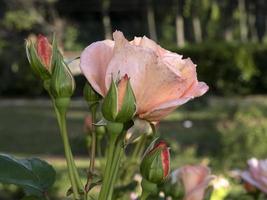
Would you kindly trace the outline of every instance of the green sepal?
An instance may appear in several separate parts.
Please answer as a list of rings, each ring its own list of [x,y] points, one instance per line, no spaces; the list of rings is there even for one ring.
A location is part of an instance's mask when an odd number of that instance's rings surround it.
[[[68,107],[69,107],[70,102],[70,98],[68,97],[64,97],[62,98],[56,98],[54,99],[54,103],[57,109],[60,113],[64,113],[66,112]]]
[[[59,58],[61,54],[58,49],[56,37],[54,32],[53,36],[52,45],[52,51],[53,49],[52,54],[52,58],[51,60],[52,72],[54,67],[56,63],[56,62]]]
[[[161,153],[162,149],[160,148],[158,149],[156,149],[146,155],[142,161],[140,168],[140,171],[143,177],[149,181],[153,183],[158,184],[162,183],[164,180],[165,179],[164,174],[162,163]]]
[[[116,118],[117,123],[118,122],[122,122],[123,123],[128,121],[132,119],[136,112],[136,101],[134,93],[129,80],[128,80],[126,88],[126,91],[124,96],[122,105],[120,110]]]
[[[106,119],[110,121],[115,121],[118,111],[118,90],[116,85],[113,79],[112,79],[110,87],[106,96],[104,99],[102,107],[102,113],[105,118]]]
[[[150,197],[151,194],[153,196],[158,194],[159,190],[157,184],[151,182],[143,178],[141,184],[143,194],[144,193],[148,193]]]
[[[74,93],[75,87],[75,82],[72,74],[68,67],[64,61],[63,58],[61,54],[57,54],[54,56],[53,54],[53,58],[55,58],[56,55],[57,57],[57,58],[54,62],[53,60],[54,65],[53,69],[52,74],[50,85],[50,90],[53,97],[55,98],[70,97]],[[57,51],[56,48],[55,51]]]
[[[27,57],[32,69],[36,75],[40,77],[43,80],[47,80],[51,78],[51,74],[45,67],[40,60],[38,55],[37,54],[35,46],[32,41],[26,41],[26,53]]]
[[[91,85],[87,82],[84,87],[83,92],[84,97],[87,102],[89,106],[89,107],[94,104],[99,102],[102,98],[101,95],[100,95],[93,89]]]
[[[124,131],[125,127],[123,123],[112,122],[108,121],[106,127],[107,131],[110,135],[115,137],[116,135],[116,137],[122,133]]]

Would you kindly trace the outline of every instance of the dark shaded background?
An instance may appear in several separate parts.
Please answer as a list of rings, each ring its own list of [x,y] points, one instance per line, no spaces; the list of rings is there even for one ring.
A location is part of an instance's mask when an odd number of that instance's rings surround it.
[[[106,38],[111,38],[112,32],[117,29],[123,31],[127,38],[131,39],[135,36],[145,35],[155,40],[166,48],[192,58],[198,66],[199,80],[205,80],[210,86],[210,94],[227,95],[265,94],[267,90],[267,64],[266,28],[267,4],[266,0],[126,0],[75,0],[0,0],[0,97],[37,97],[45,94],[40,83],[32,73],[26,60],[24,49],[24,39],[33,34],[41,33],[50,36],[55,32],[59,42],[69,58],[79,55],[83,48],[94,41]],[[77,76],[78,86],[75,96],[80,96],[84,80],[81,76]]]

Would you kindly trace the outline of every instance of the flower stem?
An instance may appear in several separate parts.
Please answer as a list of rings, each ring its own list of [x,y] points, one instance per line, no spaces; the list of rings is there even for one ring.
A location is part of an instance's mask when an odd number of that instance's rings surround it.
[[[109,191],[108,198],[108,199],[112,199],[113,194],[113,190],[117,176],[118,176],[118,171],[120,164],[120,163],[122,156],[123,151],[122,144],[122,142],[124,141],[120,140],[116,143],[116,146],[114,152],[113,158],[114,162],[112,163],[111,170],[109,176],[110,174],[110,188],[113,188]]]
[[[106,154],[107,154],[106,163],[103,179],[103,181],[101,189],[99,196],[99,200],[107,200],[107,198],[109,187],[109,176],[111,172],[110,170],[112,165],[113,159],[113,155],[116,139],[115,137],[111,137],[110,139],[108,148]]]
[[[149,197],[149,193],[148,193],[144,191],[143,191],[141,196],[140,199],[141,200],[145,200]]]
[[[85,186],[85,190],[87,194],[88,193],[90,189],[91,184],[93,179],[94,168],[95,164],[96,144],[96,135],[95,128],[94,124],[96,120],[96,114],[97,104],[95,104],[90,107],[92,115],[92,125],[91,138],[92,136],[91,144],[90,161],[88,172],[87,178],[87,182]]]
[[[115,182],[118,174],[118,170],[120,163],[121,155],[123,151],[122,142],[123,144],[123,137],[120,137],[124,134],[122,133],[118,133],[120,134],[110,134],[109,145],[107,151],[107,157],[105,169],[104,173],[103,182],[99,196],[98,200],[111,200],[112,198]]]
[[[126,169],[125,167],[126,173],[124,175],[123,179],[123,183],[126,184],[128,183],[133,176],[135,172],[135,167],[136,169],[138,162],[139,164],[139,159],[141,159],[141,156],[144,150],[147,137],[146,134],[142,134],[144,135],[141,135],[139,140],[135,146],[135,147],[128,162]]]
[[[62,139],[63,143],[66,160],[67,163],[68,173],[70,180],[72,188],[73,194],[73,196],[75,200],[80,199],[80,193],[83,192],[83,188],[77,169],[75,165],[68,137],[67,133],[66,118],[66,112],[67,106],[63,104],[65,106],[60,106],[60,102],[57,102],[57,99],[52,102],[54,103],[54,107],[58,122]],[[64,99],[64,103],[68,103],[68,99]]]

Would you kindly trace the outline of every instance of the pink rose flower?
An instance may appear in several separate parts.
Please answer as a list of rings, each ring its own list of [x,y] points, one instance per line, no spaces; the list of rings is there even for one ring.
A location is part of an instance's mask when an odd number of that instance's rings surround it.
[[[216,176],[211,175],[210,172],[209,168],[206,167],[201,165],[188,165],[179,169],[178,176],[181,180],[185,190],[185,195],[184,200],[202,200],[204,197],[206,188],[207,188],[210,182]]]
[[[267,194],[267,159],[265,160],[258,160],[255,158],[251,158],[253,159],[248,160],[248,170],[242,172],[241,174],[241,178],[246,182],[257,188],[263,192]]]
[[[198,82],[196,70],[196,65],[189,59],[182,59],[182,56],[164,49],[154,42],[146,37],[136,37],[131,41],[126,40],[122,32],[116,31],[113,33],[114,41],[110,40],[99,41],[91,44],[82,52],[80,62],[81,70],[94,89],[103,96],[106,96],[113,75],[114,80],[120,80],[126,75],[130,78],[130,82],[136,98],[137,112],[137,117],[153,122],[157,122],[176,108],[176,107],[185,103],[191,99],[202,95],[208,90],[208,86],[203,82]]]

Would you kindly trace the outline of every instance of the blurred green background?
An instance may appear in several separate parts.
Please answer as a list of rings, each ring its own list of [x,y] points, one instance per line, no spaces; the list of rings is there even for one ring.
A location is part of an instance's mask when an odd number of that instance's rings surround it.
[[[103,0],[0,0],[0,152],[9,153],[21,156],[40,156],[50,161],[57,168],[59,179],[54,189],[54,196],[60,197],[64,196],[67,186],[64,170],[63,149],[58,132],[56,121],[50,102],[42,86],[41,82],[32,72],[26,59],[24,42],[27,37],[41,33],[50,37],[56,33],[60,47],[64,50],[67,60],[76,57],[87,46],[94,41],[111,38],[113,30],[121,30],[129,40],[136,36],[141,36],[145,35],[156,41],[165,48],[191,58],[198,65],[197,69],[199,80],[204,81],[211,87],[208,94],[183,106],[159,124],[161,136],[170,143],[173,157],[172,168],[177,168],[183,164],[205,162],[209,163],[214,172],[227,176],[230,169],[245,168],[247,159],[252,157],[266,158],[267,152],[267,31],[267,1],[261,0]],[[79,165],[83,173],[89,161],[83,129],[84,118],[88,113],[88,109],[82,98],[82,89],[86,80],[78,73],[75,77],[77,83],[77,87],[68,117],[70,137],[75,156],[79,158]],[[0,199],[19,199],[21,193],[15,189],[0,185]],[[238,187],[228,199],[234,199],[235,193],[239,194],[244,193],[242,187]],[[73,64],[73,72],[78,65]]]

